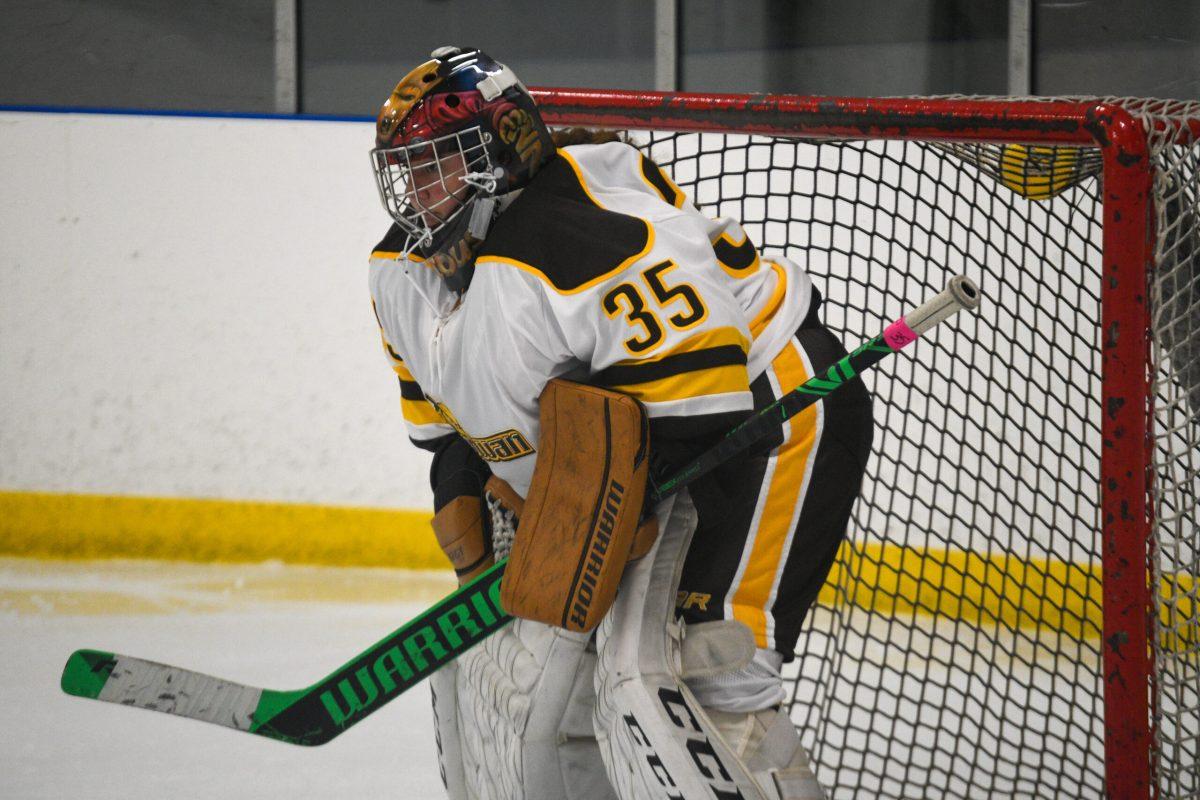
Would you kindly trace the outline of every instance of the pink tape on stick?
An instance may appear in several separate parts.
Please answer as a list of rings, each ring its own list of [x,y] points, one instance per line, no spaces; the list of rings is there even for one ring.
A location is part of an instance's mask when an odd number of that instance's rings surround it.
[[[905,321],[903,316],[886,328],[883,334],[883,338],[893,351],[898,351],[917,339],[919,335],[913,331]]]

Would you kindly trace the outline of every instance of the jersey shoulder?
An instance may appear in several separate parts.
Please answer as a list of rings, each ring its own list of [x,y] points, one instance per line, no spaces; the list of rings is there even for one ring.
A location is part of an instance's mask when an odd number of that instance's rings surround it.
[[[477,268],[488,268],[489,263],[508,264],[532,273],[559,293],[574,293],[583,290],[624,269],[647,253],[653,244],[653,229],[649,221],[639,216],[612,210],[604,200],[606,180],[591,169],[583,167],[571,151],[581,147],[563,149],[546,165],[506,212],[498,218],[477,256]]]
[[[677,209],[683,207],[686,197],[665,171],[647,155],[633,146],[623,142],[612,142],[598,145],[585,145],[566,148],[565,152],[579,168],[587,182],[594,185],[602,192],[618,191],[625,195],[636,194],[644,196],[643,204],[654,206],[664,203]],[[666,208],[658,208],[657,213],[666,213]]]

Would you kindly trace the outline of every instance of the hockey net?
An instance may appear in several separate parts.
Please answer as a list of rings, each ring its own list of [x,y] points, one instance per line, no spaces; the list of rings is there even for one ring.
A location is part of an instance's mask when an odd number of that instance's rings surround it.
[[[939,129],[929,140],[901,128],[872,139],[870,126],[891,130],[877,113],[853,139],[812,135],[827,128],[820,106],[778,135],[732,133],[748,116],[729,122],[698,98],[684,103],[609,100],[595,116],[557,104],[552,92],[539,97],[550,121],[650,129],[632,135],[704,212],[739,218],[762,251],[784,253],[805,265],[826,298],[823,320],[852,346],[939,290],[951,275],[965,273],[979,284],[986,298],[978,316],[960,315],[917,349],[865,378],[875,397],[876,431],[872,460],[842,554],[789,664],[793,716],[821,780],[834,797],[1097,797],[1109,795],[1195,797],[1200,791],[1200,532],[1200,151],[1190,138],[1200,127],[1200,104],[1119,100],[1141,126],[1153,166],[1150,214],[1149,333],[1132,383],[1139,396],[1115,398],[1105,387],[1105,312],[1105,238],[1122,218],[1104,215],[1105,162],[1097,145],[1066,144],[1030,131],[979,133],[922,111],[921,124]],[[1115,402],[1145,416],[1149,445],[1119,441],[1125,430],[1104,423]],[[1118,613],[1103,602],[1120,561],[1134,586],[1134,605]],[[1147,659],[1113,662],[1137,652],[1116,616],[1144,613]],[[1133,559],[1104,558],[1106,535],[1127,539],[1134,530]],[[1139,466],[1150,477],[1128,488],[1112,477],[1114,465],[1135,477]],[[1121,706],[1118,688],[1135,701]]]

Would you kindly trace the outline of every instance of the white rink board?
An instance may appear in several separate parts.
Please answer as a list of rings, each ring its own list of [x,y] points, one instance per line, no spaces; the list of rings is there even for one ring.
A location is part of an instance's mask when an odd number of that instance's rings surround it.
[[[374,135],[369,124],[134,116],[0,113],[0,169],[6,188],[0,203],[0,489],[13,490],[294,501],[334,504],[420,508],[430,505],[426,455],[408,444],[399,410],[398,386],[382,352],[366,285],[368,254],[390,223],[377,198],[367,155]]]

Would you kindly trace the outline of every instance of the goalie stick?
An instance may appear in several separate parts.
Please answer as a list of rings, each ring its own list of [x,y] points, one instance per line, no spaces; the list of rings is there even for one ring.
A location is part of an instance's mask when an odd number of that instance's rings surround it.
[[[187,717],[299,745],[318,745],[328,742],[512,620],[500,604],[501,579],[507,562],[502,560],[312,686],[300,690],[285,691],[246,686],[184,669],[98,650],[78,650],[68,658],[60,685],[67,694]],[[791,417],[961,310],[978,308],[980,297],[977,287],[965,276],[957,276],[936,296],[886,328],[883,333],[867,341],[838,362],[732,429],[720,443],[707,451],[673,477],[651,490],[656,503],[746,448]]]

